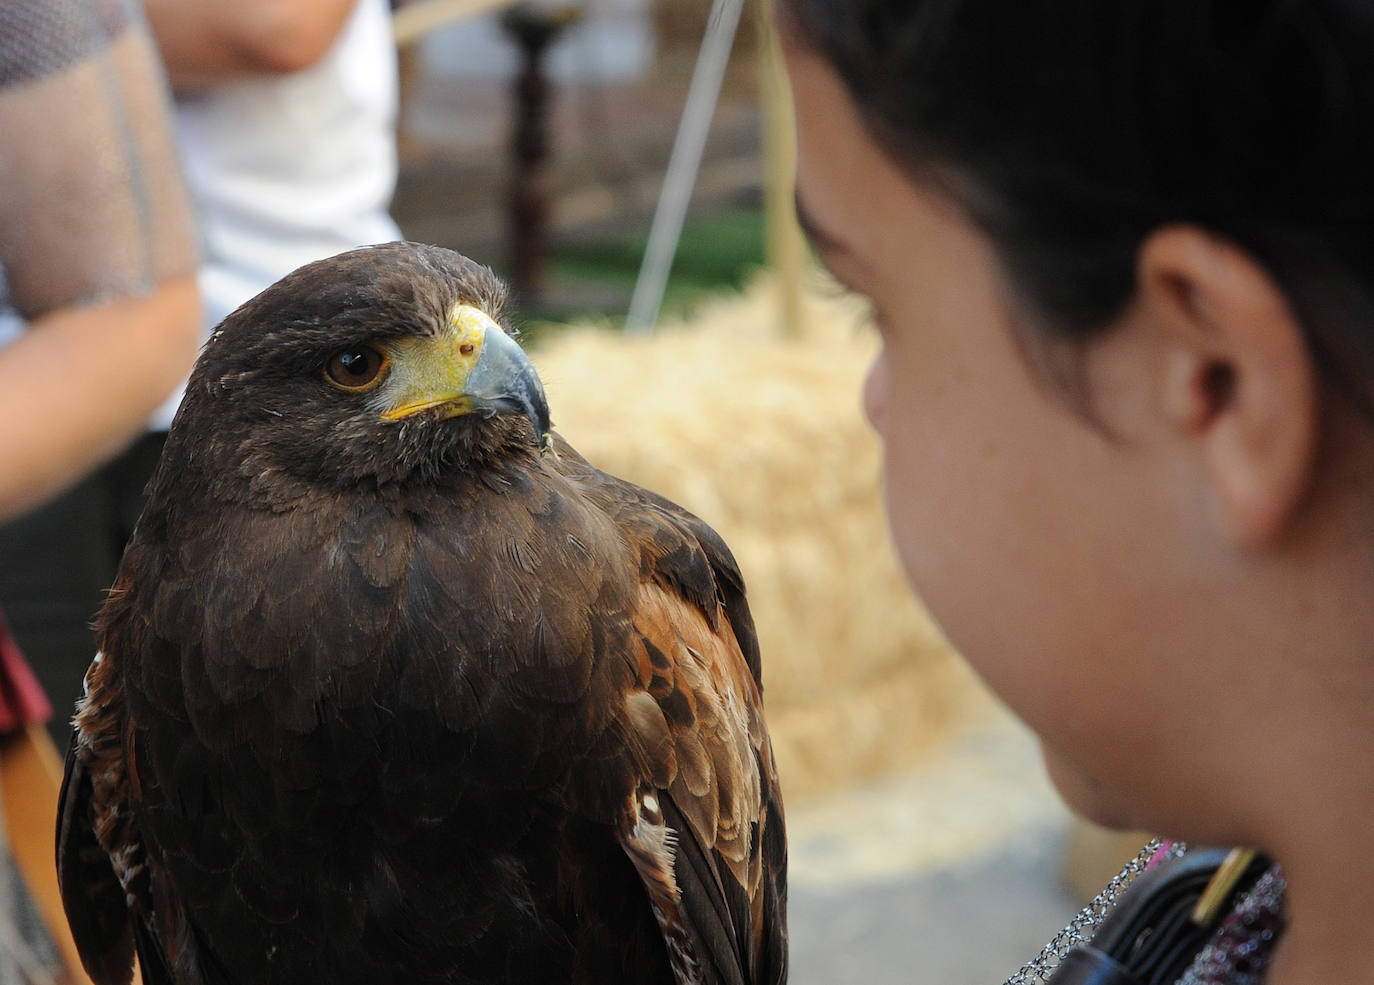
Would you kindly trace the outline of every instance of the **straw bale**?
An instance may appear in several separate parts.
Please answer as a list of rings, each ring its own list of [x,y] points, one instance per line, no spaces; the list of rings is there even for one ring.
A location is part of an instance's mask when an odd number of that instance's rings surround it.
[[[908,590],[889,547],[880,496],[880,447],[858,408],[861,379],[878,343],[855,303],[817,293],[807,298],[798,337],[778,338],[774,286],[762,277],[743,295],[711,301],[682,323],[666,326],[651,338],[632,338],[586,324],[546,335],[532,354],[546,385],[557,428],[597,467],[657,491],[703,517],[729,542],[744,572],[763,652],[766,707],[785,786],[792,797],[818,793],[913,762],[959,722],[986,712],[989,702]]]

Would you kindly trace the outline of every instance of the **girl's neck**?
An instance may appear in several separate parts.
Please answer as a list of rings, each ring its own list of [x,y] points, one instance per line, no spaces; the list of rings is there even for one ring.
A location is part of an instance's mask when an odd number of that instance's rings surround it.
[[[1265,985],[1366,985],[1374,980],[1374,879],[1374,853],[1365,850],[1364,839],[1357,829],[1364,825],[1351,819],[1372,817],[1368,810],[1352,814],[1346,805],[1310,804],[1309,826],[1301,845],[1280,854],[1288,886],[1285,898],[1288,922]]]

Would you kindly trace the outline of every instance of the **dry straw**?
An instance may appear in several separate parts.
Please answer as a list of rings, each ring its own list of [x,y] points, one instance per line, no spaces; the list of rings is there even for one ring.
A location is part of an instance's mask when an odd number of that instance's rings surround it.
[[[700,515],[726,537],[744,572],[762,646],[767,712],[788,795],[806,797],[910,763],[958,726],[986,713],[990,703],[912,597],[889,549],[880,498],[880,449],[859,410],[860,382],[878,344],[858,304],[817,291],[805,299],[801,330],[786,340],[776,333],[776,294],[762,277],[744,295],[711,301],[682,323],[663,326],[653,337],[632,339],[596,326],[572,326],[534,350],[559,430],[596,466],[661,493]]]

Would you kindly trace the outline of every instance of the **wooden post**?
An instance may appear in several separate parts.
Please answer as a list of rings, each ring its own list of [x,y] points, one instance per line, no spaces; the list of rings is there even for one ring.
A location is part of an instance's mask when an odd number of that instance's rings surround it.
[[[550,167],[548,106],[551,87],[544,71],[546,50],[559,33],[580,16],[580,9],[570,4],[551,9],[520,3],[507,11],[501,21],[519,44],[523,58],[522,68],[514,83],[515,113],[511,148],[513,172],[509,201],[511,282],[520,303],[538,303],[544,292],[553,178]]]
[[[763,111],[764,192],[766,221],[766,255],[777,284],[779,328],[782,337],[797,337],[801,330],[802,306],[802,281],[807,258],[807,248],[796,217],[793,191],[796,165],[796,128],[790,90],[774,24],[771,1],[763,0],[757,4],[760,20],[760,87]]]

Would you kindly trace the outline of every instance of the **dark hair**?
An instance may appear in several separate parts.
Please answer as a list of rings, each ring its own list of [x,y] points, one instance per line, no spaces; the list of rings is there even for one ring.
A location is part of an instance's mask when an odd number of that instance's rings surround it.
[[[1084,339],[1110,322],[1134,294],[1136,252],[1149,231],[1171,222],[1195,223],[1240,246],[1267,268],[1293,305],[1318,364],[1360,394],[1374,381],[1374,5],[1364,0],[778,0],[789,30],[828,59],[845,82],[870,133],[897,163],[946,189],[992,240],[1015,290],[1060,338]]]

